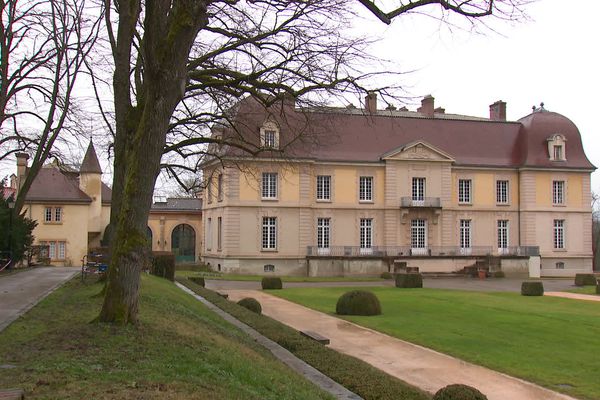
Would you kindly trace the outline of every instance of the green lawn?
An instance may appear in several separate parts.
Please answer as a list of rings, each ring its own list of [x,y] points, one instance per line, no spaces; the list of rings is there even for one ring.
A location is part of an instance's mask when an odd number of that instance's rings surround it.
[[[591,294],[596,295],[596,286],[585,286],[579,288],[568,290],[568,292],[583,294]]]
[[[376,293],[382,303],[383,315],[374,317],[347,317],[350,321],[496,370],[504,372],[583,399],[600,399],[600,380],[598,376],[600,369],[600,304],[589,302],[547,297],[526,297],[511,293],[487,292],[473,292],[427,289],[400,289],[385,287],[365,288]],[[327,313],[333,313],[339,296],[352,288],[292,288],[270,293]]]
[[[214,272],[201,272],[189,270],[176,270],[176,276],[183,277],[197,276],[204,277],[207,279],[239,281],[261,281],[264,276],[258,275],[251,275],[229,274]],[[281,278],[283,282],[361,282],[384,281],[384,279],[377,277],[312,277],[292,276],[288,277],[286,276]]]
[[[331,398],[280,363],[245,334],[230,325],[172,283],[155,277],[143,276],[140,303],[140,322],[138,326],[125,328],[91,322],[98,313],[102,299],[96,295],[101,289],[100,284],[83,284],[76,278],[54,293],[0,334],[0,364],[12,364],[17,368],[0,370],[0,388],[18,387],[27,390],[26,398],[57,399],[308,399]]]

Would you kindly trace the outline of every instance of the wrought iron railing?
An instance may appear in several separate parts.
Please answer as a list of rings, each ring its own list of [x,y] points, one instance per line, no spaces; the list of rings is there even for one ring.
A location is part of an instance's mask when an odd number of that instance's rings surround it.
[[[438,197],[426,197],[419,199],[414,199],[411,197],[402,197],[399,205],[403,208],[441,208],[441,199]]]
[[[307,256],[359,257],[401,257],[424,256],[448,257],[459,256],[535,256],[539,255],[539,247],[535,246],[511,246],[502,250],[492,246],[475,246],[468,248],[462,248],[458,246],[433,246],[422,248],[414,248],[410,246],[375,246],[368,248],[362,248],[359,246],[332,246],[328,248],[320,248],[316,246],[307,246]]]

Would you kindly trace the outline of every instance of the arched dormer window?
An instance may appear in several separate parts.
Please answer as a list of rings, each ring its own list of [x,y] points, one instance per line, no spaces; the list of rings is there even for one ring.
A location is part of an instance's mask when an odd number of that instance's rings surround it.
[[[279,126],[275,122],[271,121],[266,121],[260,129],[260,134],[261,146],[265,148],[270,148],[277,149],[279,146]]]
[[[548,145],[548,149],[549,159],[552,161],[566,161],[566,139],[563,135],[559,134],[555,134],[547,139]]]

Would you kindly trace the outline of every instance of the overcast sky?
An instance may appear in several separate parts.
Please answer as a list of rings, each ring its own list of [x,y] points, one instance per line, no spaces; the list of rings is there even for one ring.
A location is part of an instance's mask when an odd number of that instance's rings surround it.
[[[409,109],[416,109],[423,94],[434,95],[436,106],[444,107],[447,112],[485,117],[489,117],[489,105],[498,100],[507,101],[507,118],[516,120],[530,113],[532,105],[544,102],[546,109],[560,113],[571,119],[578,127],[581,133],[586,154],[593,164],[600,166],[600,134],[596,120],[600,109],[597,98],[600,94],[600,58],[593,39],[600,38],[600,2],[587,0],[540,0],[525,9],[531,20],[515,23],[495,20],[492,24],[496,32],[486,31],[480,34],[453,29],[441,28],[439,21],[422,16],[402,16],[388,26],[371,17],[356,24],[373,36],[381,36],[383,40],[371,49],[375,55],[392,60],[399,70],[412,72],[402,76],[402,86],[416,99]],[[165,196],[173,187],[160,179],[157,183],[157,192]],[[600,193],[600,171],[592,174],[592,190]],[[14,165],[4,165],[0,177],[14,172]],[[101,162],[106,163],[106,155],[100,154]],[[110,176],[105,176],[105,182],[110,183]],[[105,172],[113,169],[103,165]]]

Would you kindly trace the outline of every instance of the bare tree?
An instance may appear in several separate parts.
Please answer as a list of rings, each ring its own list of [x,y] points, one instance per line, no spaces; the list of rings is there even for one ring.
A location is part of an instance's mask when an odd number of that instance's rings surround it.
[[[57,141],[65,131],[73,131],[78,120],[72,116],[73,109],[72,100],[76,81],[84,61],[92,49],[96,40],[101,19],[88,19],[85,0],[0,0],[1,19],[0,24],[0,62],[0,161],[17,152],[28,152],[33,154],[31,168],[17,195],[15,213],[19,213],[23,206],[26,195],[39,170],[54,151]]]
[[[591,199],[592,197],[592,239],[593,261],[593,270],[596,271],[600,270],[600,196],[598,193],[592,192]]]
[[[327,96],[352,92],[366,92],[369,79],[379,76],[361,69],[370,61],[366,51],[370,40],[348,35],[352,19],[357,17],[354,5],[361,5],[355,0],[267,0],[239,1],[180,0],[164,1],[120,0],[114,4],[106,0],[106,21],[114,62],[113,84],[115,121],[113,201],[111,211],[111,225],[115,227],[112,239],[112,255],[103,305],[99,319],[106,322],[133,323],[137,320],[139,275],[147,249],[145,232],[155,181],[162,168],[167,168],[177,177],[178,169],[194,171],[204,155],[219,156],[212,150],[231,146],[252,155],[264,150],[238,135],[209,135],[220,126],[231,126],[231,110],[239,105],[242,98],[249,97],[266,107],[289,107],[289,100],[317,105]],[[466,1],[449,10],[469,18],[480,17],[474,13],[461,12],[476,2]],[[391,17],[435,3],[442,4],[448,2],[418,1],[412,7],[399,11]],[[502,0],[494,3],[517,6],[520,0]],[[387,87],[370,87],[386,96],[389,92]],[[176,160],[196,160],[190,164]]]

